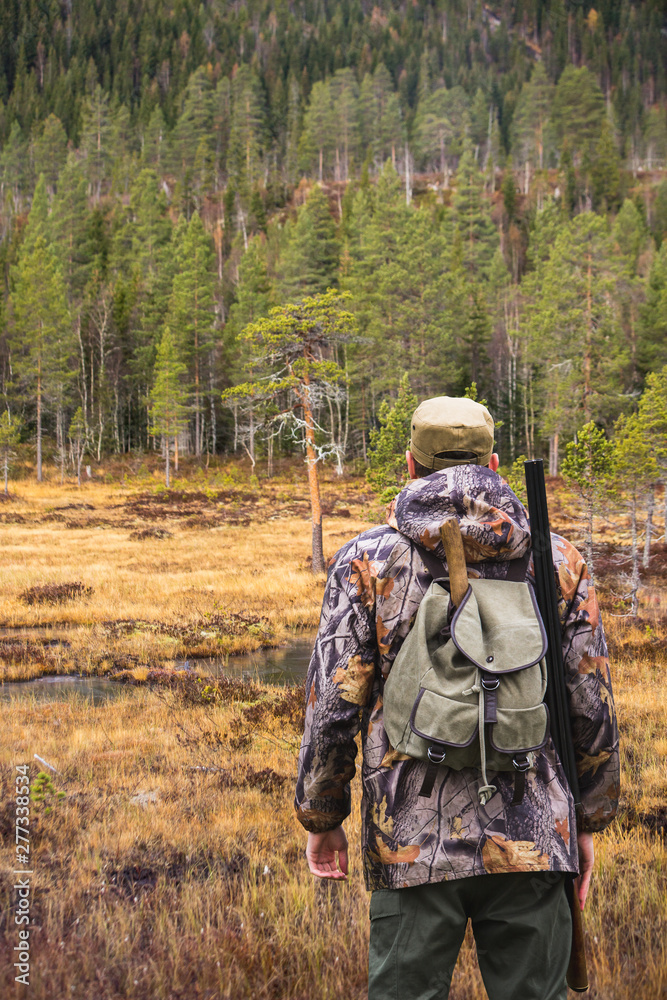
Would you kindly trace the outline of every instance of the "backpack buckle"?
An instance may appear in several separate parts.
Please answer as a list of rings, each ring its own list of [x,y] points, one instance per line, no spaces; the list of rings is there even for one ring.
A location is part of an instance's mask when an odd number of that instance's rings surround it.
[[[518,771],[523,773],[530,769],[531,764],[527,754],[522,757],[518,758],[515,756],[512,760],[513,767]]]
[[[433,746],[429,746],[427,753],[428,758],[431,763],[436,764],[440,764],[444,762],[446,755],[446,751],[444,750],[440,751],[436,750]]]
[[[484,676],[482,679],[482,686],[485,691],[492,691],[496,690],[499,686],[500,682],[499,678],[495,676],[488,677]]]

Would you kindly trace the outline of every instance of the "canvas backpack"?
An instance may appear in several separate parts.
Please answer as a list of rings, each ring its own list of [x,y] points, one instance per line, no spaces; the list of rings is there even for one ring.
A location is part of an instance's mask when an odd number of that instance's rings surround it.
[[[422,558],[434,578],[421,602],[415,620],[396,657],[384,687],[383,704],[384,726],[393,749],[429,764],[420,793],[430,797],[439,766],[480,768],[482,781],[478,793],[480,804],[485,804],[497,788],[488,782],[487,769],[516,772],[514,805],[522,799],[526,772],[534,763],[534,753],[544,746],[548,737],[548,711],[544,702],[547,680],[545,657],[547,639],[531,584],[525,580],[528,557],[510,562],[510,579],[470,579],[467,593],[452,615],[448,581],[433,554],[424,552]]]

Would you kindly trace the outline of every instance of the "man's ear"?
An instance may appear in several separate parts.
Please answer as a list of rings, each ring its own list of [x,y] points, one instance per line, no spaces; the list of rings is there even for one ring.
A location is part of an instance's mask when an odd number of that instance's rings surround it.
[[[410,479],[414,479],[418,478],[416,474],[415,465],[415,461],[413,456],[409,448],[406,452],[406,460]]]
[[[499,465],[499,457],[497,453],[493,453],[489,462],[488,467],[492,472],[497,472]]]

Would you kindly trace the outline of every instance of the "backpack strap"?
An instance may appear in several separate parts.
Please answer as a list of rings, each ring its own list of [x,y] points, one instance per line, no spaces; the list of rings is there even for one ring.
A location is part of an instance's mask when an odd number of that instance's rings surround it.
[[[427,549],[419,543],[413,542],[425,567],[428,571],[434,580],[445,579],[448,574],[444,564],[436,557],[434,553]]]
[[[530,546],[526,552],[522,557],[508,561],[508,572],[505,579],[514,582],[524,582],[527,574],[531,553]]]

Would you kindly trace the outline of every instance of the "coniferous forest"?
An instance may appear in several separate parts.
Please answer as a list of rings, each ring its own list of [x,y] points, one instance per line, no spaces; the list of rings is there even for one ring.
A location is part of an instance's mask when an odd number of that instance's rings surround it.
[[[583,427],[627,437],[638,418],[664,437],[667,402],[659,373],[667,360],[667,20],[660,2],[534,0],[494,6],[474,0],[367,4],[354,0],[288,3],[133,0],[5,0],[0,8],[0,445],[6,458],[19,443],[33,447],[40,479],[45,463],[70,471],[110,453],[170,448],[199,457],[237,453],[265,463],[301,451],[304,428],[292,373],[259,332],[269,311],[335,290],[320,301],[322,334],[313,348],[320,378],[311,395],[316,449],[339,469],[367,462],[373,434],[402,387],[416,396],[463,393],[473,382],[499,422],[498,446],[505,464],[523,455],[547,456],[554,474]]]

